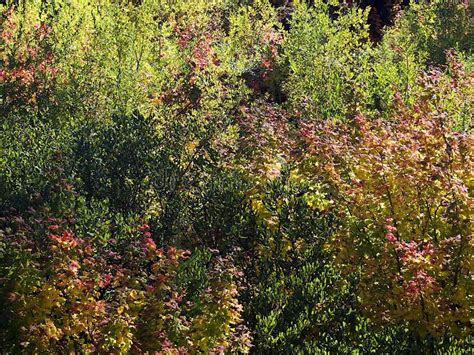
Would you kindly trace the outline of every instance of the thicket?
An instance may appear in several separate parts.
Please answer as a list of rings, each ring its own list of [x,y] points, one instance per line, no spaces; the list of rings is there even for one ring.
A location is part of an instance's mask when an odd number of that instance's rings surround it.
[[[414,2],[396,11],[376,42],[369,30],[370,7],[361,8],[350,2],[329,1],[145,0],[141,1],[25,0],[1,4],[0,131],[0,350],[8,353],[469,353],[473,348],[474,266],[474,73],[472,8],[465,2]]]

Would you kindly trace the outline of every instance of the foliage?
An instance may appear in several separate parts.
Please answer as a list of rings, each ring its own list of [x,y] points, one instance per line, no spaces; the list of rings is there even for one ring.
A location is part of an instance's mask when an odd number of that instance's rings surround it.
[[[180,270],[191,252],[170,247],[158,249],[146,224],[133,228],[128,235],[113,234],[103,243],[94,242],[94,238],[77,236],[71,229],[75,227],[71,217],[67,219],[50,217],[47,210],[32,211],[26,220],[14,214],[2,218],[1,241],[2,259],[1,278],[5,282],[2,288],[2,346],[3,350],[57,353],[75,351],[97,352],[112,351],[120,352],[157,350],[166,351],[207,351],[232,347],[245,351],[247,344],[245,327],[239,327],[241,307],[236,298],[238,272],[224,258],[211,258],[208,265],[189,265],[191,269],[198,267],[206,269],[205,286],[187,293],[186,284],[175,282],[182,277]]]
[[[335,2],[318,1],[310,8],[302,3],[297,6],[292,17],[291,29],[283,45],[283,52],[286,58],[290,72],[286,85],[286,89],[289,94],[289,100],[297,105],[297,109],[316,118],[344,118],[346,114],[353,110],[354,101],[361,99],[363,104],[365,97],[360,97],[357,88],[363,85],[364,79],[363,72],[365,63],[369,60],[367,56],[368,38],[367,12],[357,8],[341,10],[333,20],[330,10],[330,4]]]
[[[334,237],[334,245],[342,264],[352,269],[354,263],[363,267],[359,294],[363,308],[372,318],[388,324],[406,321],[412,329],[421,334],[443,335],[448,331],[458,334],[469,332],[472,285],[471,273],[472,265],[472,170],[472,134],[453,132],[445,115],[431,109],[426,101],[420,99],[411,110],[401,103],[393,120],[368,120],[362,116],[357,117],[353,127],[325,123],[315,128],[309,125],[303,126],[301,132],[309,158],[302,160],[302,170],[312,174],[317,170],[316,180],[325,186],[339,208],[345,225]]]
[[[383,3],[394,8],[384,27],[377,23],[376,11],[361,1],[113,0],[20,0],[0,4],[0,349],[8,353],[468,353],[473,345],[473,115],[472,9],[463,2],[411,2],[402,8],[399,1]]]

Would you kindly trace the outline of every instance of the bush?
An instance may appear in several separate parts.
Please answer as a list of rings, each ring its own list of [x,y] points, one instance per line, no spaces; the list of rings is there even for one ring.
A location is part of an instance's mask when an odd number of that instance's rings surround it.
[[[134,1],[24,0],[1,4],[0,137],[0,348],[7,353],[408,353],[468,353],[473,345],[472,323],[473,106],[472,12],[463,2],[413,2],[396,11],[391,24],[383,28],[376,23],[377,43],[371,42],[368,23],[376,18],[375,11],[357,6],[366,2],[315,1],[153,0]],[[385,2],[382,6],[395,8],[400,2]]]
[[[146,224],[133,228],[126,235],[114,233],[106,240],[89,236],[79,237],[72,231],[75,224],[71,216],[67,219],[50,217],[47,210],[31,211],[26,220],[13,213],[2,218],[0,248],[1,252],[2,308],[1,346],[5,351],[22,352],[26,351],[54,353],[76,351],[94,352],[113,351],[121,352],[136,351],[210,351],[214,349],[231,349],[245,351],[248,346],[246,328],[239,325],[241,308],[236,297],[238,290],[236,279],[239,275],[229,259],[207,257],[207,264],[189,259],[190,252],[172,247],[158,248]],[[191,277],[204,273],[203,284],[187,293],[187,285],[195,283]],[[100,226],[94,225],[97,232]]]
[[[407,324],[410,329],[422,336],[441,336],[448,333],[463,338],[470,333],[471,282],[469,274],[472,251],[472,134],[453,132],[447,118],[443,113],[432,111],[427,101],[419,100],[412,109],[400,104],[397,115],[391,121],[383,120],[371,121],[360,115],[352,126],[325,123],[317,127],[303,126],[301,133],[308,153],[302,161],[302,170],[310,174],[317,172],[317,180],[331,196],[344,222],[340,231],[335,234],[333,244],[341,264],[352,270],[354,265],[361,265],[363,270],[359,292],[362,307],[368,316],[382,324]]]

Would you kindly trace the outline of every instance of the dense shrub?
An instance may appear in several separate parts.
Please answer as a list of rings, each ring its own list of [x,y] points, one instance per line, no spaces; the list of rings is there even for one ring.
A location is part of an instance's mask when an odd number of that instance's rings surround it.
[[[26,219],[14,214],[2,217],[0,246],[1,250],[2,308],[1,347],[7,351],[62,353],[66,352],[145,351],[205,351],[230,348],[244,350],[248,347],[248,337],[245,327],[239,326],[241,308],[236,297],[239,289],[236,279],[239,274],[227,259],[217,257],[207,258],[207,264],[199,263],[199,254],[189,257],[190,251],[177,249],[173,247],[159,248],[153,240],[148,225],[129,226],[129,233],[112,233],[106,241],[93,233],[100,233],[99,225],[94,226],[95,230],[89,230],[88,236],[80,237],[74,233],[74,217],[54,218],[46,210],[32,211]],[[193,275],[200,276],[199,284],[187,293],[187,285],[194,282]]]
[[[390,120],[371,120],[359,115],[352,126],[324,123],[314,129],[311,125],[303,125],[301,132],[307,156],[302,161],[302,171],[312,174],[317,173],[314,177],[330,195],[344,221],[343,226],[334,236],[334,244],[342,266],[346,265],[352,272],[354,263],[363,267],[359,295],[364,311],[379,322],[393,324],[404,322],[421,335],[444,335],[448,331],[460,336],[470,332],[471,299],[472,229],[472,190],[473,152],[472,135],[464,132],[454,132],[446,115],[430,109],[427,102],[419,100],[412,109],[400,104],[397,115]]]
[[[52,1],[20,0],[0,4],[0,348],[7,353],[468,353],[473,345],[473,102],[472,10],[463,2],[393,2],[386,28],[377,23],[377,12],[360,1],[176,0],[111,1],[56,0]]]

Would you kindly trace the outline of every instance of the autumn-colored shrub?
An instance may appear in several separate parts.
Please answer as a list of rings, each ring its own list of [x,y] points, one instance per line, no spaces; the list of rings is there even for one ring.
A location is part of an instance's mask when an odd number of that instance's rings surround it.
[[[2,67],[0,71],[0,79],[2,91],[2,115],[35,113],[41,116],[45,111],[53,109],[57,102],[54,96],[55,81],[59,70],[55,63],[55,59],[51,47],[52,43],[49,39],[52,29],[46,22],[37,22],[30,28],[19,28],[23,24],[18,24],[13,17],[13,6],[5,12],[2,17],[0,42],[3,49],[1,55]]]
[[[2,307],[1,346],[5,351],[54,353],[75,352],[99,352],[158,351],[169,352],[222,351],[230,348],[244,351],[250,346],[246,328],[241,325],[241,306],[236,298],[239,287],[236,278],[240,275],[228,259],[212,257],[204,285],[187,293],[183,280],[180,285],[175,282],[176,278],[193,280],[179,274],[182,267],[191,252],[171,247],[158,248],[146,224],[136,227],[129,236],[117,236],[102,242],[89,237],[78,237],[70,228],[74,228],[74,221],[49,217],[45,214],[32,211],[26,220],[15,214],[2,217],[0,248],[2,252],[0,275],[2,281],[1,296]]]
[[[437,336],[450,332],[460,337],[470,334],[472,297],[473,196],[473,136],[468,132],[454,132],[448,116],[432,108],[427,100],[421,99],[411,108],[399,102],[396,115],[389,120],[369,120],[362,115],[356,117],[353,126],[327,122],[316,125],[302,123],[301,134],[305,148],[300,168],[323,187],[344,223],[328,247],[336,250],[341,264],[350,270],[355,265],[361,266],[361,283],[358,290],[362,309],[372,318],[383,324],[406,323],[422,336],[429,334]]]

